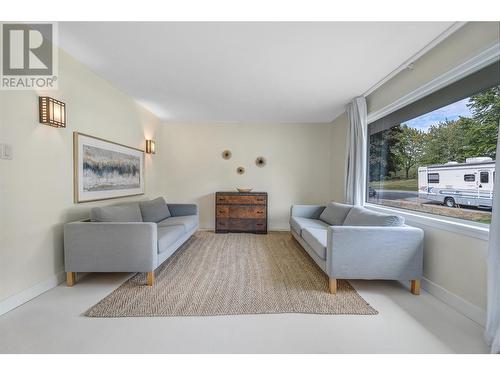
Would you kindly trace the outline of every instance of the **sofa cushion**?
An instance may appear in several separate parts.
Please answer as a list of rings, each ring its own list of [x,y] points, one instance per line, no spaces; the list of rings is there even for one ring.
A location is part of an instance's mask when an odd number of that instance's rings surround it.
[[[181,225],[184,227],[185,231],[186,232],[191,230],[195,228],[198,224],[198,216],[196,215],[190,215],[188,216],[180,216],[170,217],[161,221],[158,223],[158,227],[166,227],[176,225]]]
[[[162,227],[158,227],[157,233],[158,247],[158,253],[161,253],[165,251],[180,238],[185,234],[184,226],[180,225],[171,225],[173,226]]]
[[[320,216],[320,220],[324,221],[330,225],[342,225],[344,221],[352,207],[352,205],[344,204],[333,202],[327,204],[326,208],[323,211]]]
[[[92,208],[90,212],[90,217],[91,221],[96,222],[143,222],[141,212],[137,203],[127,204]]]
[[[396,215],[385,214],[372,211],[365,208],[359,207],[353,207],[347,216],[343,224],[345,226],[400,226],[404,225],[404,218],[400,216]]]
[[[302,229],[302,237],[307,244],[311,247],[318,257],[324,260],[326,259],[327,235],[327,229],[309,228],[311,227]]]
[[[291,227],[297,234],[302,235],[302,229],[307,227],[318,228],[322,228],[327,229],[325,228],[329,225],[324,222],[320,220],[300,217],[292,216],[290,220],[290,225]]]
[[[139,202],[140,209],[142,214],[143,222],[159,222],[171,216],[168,206],[165,201],[163,197],[159,197],[149,201]]]

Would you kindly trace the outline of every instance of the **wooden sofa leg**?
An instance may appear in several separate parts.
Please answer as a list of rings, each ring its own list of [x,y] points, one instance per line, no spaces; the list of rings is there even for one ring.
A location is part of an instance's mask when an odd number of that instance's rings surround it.
[[[336,294],[337,290],[337,279],[333,278],[329,278],[329,292],[332,294]]]
[[[418,279],[414,279],[416,280],[411,280],[411,287],[410,289],[412,294],[416,295],[420,295],[420,280]]]
[[[147,273],[147,285],[149,286],[153,286],[154,282],[154,271],[152,271]]]
[[[67,272],[67,286],[72,287],[76,282],[76,272]]]

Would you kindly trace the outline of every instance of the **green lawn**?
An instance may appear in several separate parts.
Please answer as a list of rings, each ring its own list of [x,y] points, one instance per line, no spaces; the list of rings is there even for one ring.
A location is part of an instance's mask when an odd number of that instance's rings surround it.
[[[395,190],[414,191],[418,191],[418,183],[417,179],[409,179],[407,180],[391,180],[376,182],[371,182],[370,184],[374,189]]]
[[[487,217],[489,218],[484,218],[476,220],[475,221],[480,223],[487,224],[491,224],[491,217]]]

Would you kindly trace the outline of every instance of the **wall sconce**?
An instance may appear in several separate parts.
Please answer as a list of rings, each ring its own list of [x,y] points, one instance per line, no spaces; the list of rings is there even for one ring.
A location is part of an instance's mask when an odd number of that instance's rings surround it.
[[[153,140],[146,140],[146,148],[145,152],[148,154],[155,154],[155,141]]]
[[[39,123],[55,127],[66,127],[66,116],[65,103],[52,98],[51,97],[41,96],[39,99]]]

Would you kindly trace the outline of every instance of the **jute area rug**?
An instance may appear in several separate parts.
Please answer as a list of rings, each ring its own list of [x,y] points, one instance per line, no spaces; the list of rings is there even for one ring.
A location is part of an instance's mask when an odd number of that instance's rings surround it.
[[[242,234],[216,234],[212,232],[198,232],[155,271],[155,282],[153,287],[146,286],[146,275],[139,272],[84,314],[90,317],[143,317],[166,316],[204,316],[250,314],[287,313],[340,314],[372,315],[377,313],[356,291],[347,281],[339,280],[337,295],[331,295],[328,291],[328,278],[288,232],[273,232],[266,235]]]

